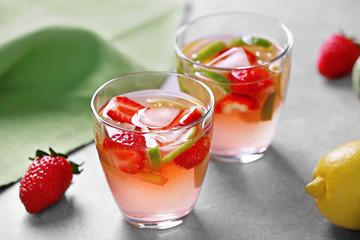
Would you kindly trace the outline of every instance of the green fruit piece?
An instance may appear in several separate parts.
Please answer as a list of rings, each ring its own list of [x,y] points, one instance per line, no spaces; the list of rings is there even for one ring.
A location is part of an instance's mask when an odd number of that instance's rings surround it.
[[[227,46],[224,42],[220,41],[216,41],[206,46],[197,53],[195,58],[192,59],[192,60],[201,62],[207,59],[216,55],[226,48]]]
[[[160,151],[158,147],[153,148],[149,149],[148,148],[148,153],[151,161],[152,171],[155,171],[161,167],[162,163],[161,159],[161,155]]]
[[[232,88],[228,85],[233,82],[230,81],[230,80],[218,73],[206,70],[195,70],[195,77],[197,72],[198,73],[204,77],[208,78],[209,79],[213,80],[219,83],[221,84],[219,86],[224,89],[227,93],[232,91]],[[199,77],[198,75],[197,77]]]
[[[246,42],[241,38],[236,38],[232,40],[230,45],[233,46],[247,45],[246,44]]]
[[[151,172],[150,172],[143,171],[136,175],[133,175],[133,177],[145,182],[146,182],[160,186],[164,186],[167,182],[168,180],[169,179],[165,177]]]
[[[182,92],[186,94],[189,94],[190,96],[188,89],[186,87],[186,83],[184,82],[187,82],[187,79],[183,77],[179,76],[178,79],[179,87]]]
[[[194,144],[202,137],[206,134],[203,134],[193,139],[192,140],[185,143],[175,150],[166,155],[162,160],[162,162],[166,163],[171,161],[172,160],[180,154],[186,150]]]
[[[195,81],[194,81],[190,78],[179,76],[178,77],[178,81],[180,90],[184,93],[189,95],[194,98],[190,99],[195,105],[199,105],[205,107],[204,102],[207,102],[209,98],[209,94],[207,90],[201,86],[199,82]]]
[[[178,62],[176,66],[177,73],[184,74],[184,65],[182,61],[180,60],[178,60]]]
[[[185,109],[186,107],[182,104],[178,102],[169,99],[161,98],[151,98],[146,101],[150,104],[151,107],[156,108],[165,107],[177,108],[181,110]]]
[[[187,140],[189,140],[195,137],[197,130],[197,128],[198,127],[194,126],[185,133],[186,139]]]
[[[354,90],[357,96],[360,98],[360,56],[355,63],[352,70],[352,87]]]
[[[249,45],[249,44],[253,45],[257,45],[262,46],[267,48],[272,46],[272,43],[269,41],[265,39],[256,37],[251,37],[250,39],[246,39],[246,41],[242,38],[236,38],[231,41],[231,46]]]
[[[191,128],[184,133],[177,141],[173,142],[174,145],[180,144],[186,140],[190,140],[195,137],[195,136],[197,132],[197,127],[195,126]]]
[[[262,38],[252,37],[251,40],[251,44],[255,45],[259,45],[267,48],[272,46],[272,43],[271,42],[267,40]]]
[[[261,120],[263,121],[267,121],[272,119],[272,117],[274,105],[276,94],[276,92],[273,92],[268,95],[266,99],[262,109],[261,112]]]

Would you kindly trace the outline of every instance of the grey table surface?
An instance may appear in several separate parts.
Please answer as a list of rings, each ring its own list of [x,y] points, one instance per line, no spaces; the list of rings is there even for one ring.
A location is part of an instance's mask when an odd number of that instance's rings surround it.
[[[305,185],[311,180],[313,168],[321,157],[332,149],[346,142],[360,138],[360,102],[351,87],[350,75],[336,81],[328,81],[316,72],[316,58],[318,49],[324,38],[340,29],[348,33],[360,36],[359,21],[360,0],[307,0],[299,1],[277,0],[270,1],[256,0],[249,1],[241,0],[195,0],[188,3],[185,17],[188,19],[208,13],[226,10],[239,10],[260,12],[271,16],[286,24],[293,33],[295,42],[294,46],[291,78],[285,106],[277,133],[269,150],[261,160],[246,165],[228,164],[211,161],[202,191],[195,207],[181,226],[165,230],[153,230],[137,229],[124,221],[111,195],[99,162],[94,144],[87,145],[72,154],[71,158],[79,162],[84,161],[87,169],[79,176],[75,176],[72,185],[58,204],[36,215],[27,214],[18,197],[19,183],[0,189],[0,239],[207,239],[360,239],[360,232],[347,230],[336,226],[327,221],[317,209],[313,200],[304,190]]]

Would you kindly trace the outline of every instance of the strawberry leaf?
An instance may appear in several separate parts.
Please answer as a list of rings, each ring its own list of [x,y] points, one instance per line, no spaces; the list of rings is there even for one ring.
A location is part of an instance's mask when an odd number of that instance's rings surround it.
[[[58,156],[62,157],[66,159],[68,158],[68,155],[60,153],[55,152],[52,148],[49,148],[50,154],[50,156]],[[48,153],[47,155],[49,155]]]
[[[35,157],[36,155],[36,157],[40,157],[48,155],[50,155],[46,152],[41,150],[37,150],[36,153]]]
[[[83,165],[83,163],[79,164],[77,164],[71,161],[69,161],[70,165],[71,165],[73,174],[79,174],[81,173],[83,169],[79,169],[79,167]]]

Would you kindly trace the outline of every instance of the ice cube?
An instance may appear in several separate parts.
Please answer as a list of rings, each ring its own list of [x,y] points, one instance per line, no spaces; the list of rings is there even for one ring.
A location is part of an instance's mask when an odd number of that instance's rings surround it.
[[[235,68],[239,67],[248,66],[251,64],[245,51],[242,47],[233,47],[218,56],[208,63],[207,64],[207,65],[215,67],[224,68]]]
[[[172,131],[159,133],[154,136],[156,140],[160,143],[161,146],[176,142],[182,135],[183,137],[183,135],[186,130],[184,129],[180,129],[178,130]]]
[[[105,120],[116,127],[105,125],[105,127],[107,133],[106,135],[111,137],[112,136],[118,134],[124,130],[128,130],[131,131],[135,130],[135,127],[137,126],[127,123],[123,123],[115,121],[111,119],[107,119]],[[117,129],[120,128],[121,128],[121,130]],[[117,127],[119,128],[114,128]]]
[[[141,109],[137,114],[139,115],[137,117],[141,126],[138,127],[143,127],[142,125],[146,126],[146,127],[155,129],[158,128],[163,128],[167,126],[177,117],[180,112],[180,109],[176,108],[160,107],[162,108],[147,108],[142,111]],[[137,119],[133,117],[133,120]],[[134,121],[132,123],[136,124]]]
[[[143,135],[145,138],[146,142],[146,146],[149,148],[154,148],[158,146],[159,146],[159,144],[156,138],[157,134],[157,133],[156,133],[151,132],[147,133]]]

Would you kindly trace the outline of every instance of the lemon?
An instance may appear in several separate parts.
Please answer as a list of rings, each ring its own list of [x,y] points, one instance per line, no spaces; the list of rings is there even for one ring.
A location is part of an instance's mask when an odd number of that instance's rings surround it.
[[[306,192],[314,197],[317,206],[320,211],[328,220],[337,225],[349,229],[360,230],[360,140],[356,140],[342,145],[327,154],[319,160],[314,170],[313,179],[306,187]]]
[[[352,86],[358,97],[360,98],[360,56],[355,63],[352,70]]]

